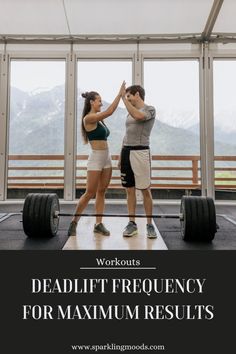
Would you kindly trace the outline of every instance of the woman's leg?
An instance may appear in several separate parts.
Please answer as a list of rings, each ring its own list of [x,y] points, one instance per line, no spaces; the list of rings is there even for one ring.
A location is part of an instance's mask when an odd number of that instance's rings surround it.
[[[102,172],[100,176],[96,194],[96,198],[95,207],[96,214],[103,214],[105,205],[105,193],[108,186],[109,185],[112,173],[112,168],[110,167],[102,170]],[[102,217],[96,217],[96,224],[97,224],[101,223],[102,219]]]
[[[75,214],[81,214],[86,207],[90,199],[94,198],[96,194],[98,187],[100,179],[100,177],[102,173],[102,171],[88,171],[87,174],[87,184],[85,193],[81,196],[76,207]],[[78,221],[80,217],[78,216],[74,216],[72,220],[72,222],[78,222]]]

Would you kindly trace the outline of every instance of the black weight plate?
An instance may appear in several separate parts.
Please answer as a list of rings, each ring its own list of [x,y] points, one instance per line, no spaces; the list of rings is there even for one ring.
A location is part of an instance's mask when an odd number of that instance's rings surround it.
[[[197,202],[198,206],[198,225],[199,235],[198,240],[201,241],[207,241],[207,242],[211,241],[214,237],[216,230],[216,220],[215,207],[213,199],[209,197],[196,197]]]
[[[50,194],[43,194],[41,198],[41,202],[39,214],[39,231],[40,237],[45,237],[45,220],[47,216],[46,215],[46,208],[47,202],[49,195]]]
[[[183,220],[179,221],[181,222],[181,234],[183,239],[187,241],[192,239],[192,211],[190,199],[192,197],[183,196],[181,200],[181,202],[180,213],[183,214]]]
[[[58,217],[56,218],[54,217],[56,212],[60,210],[59,205],[59,200],[57,195],[55,194],[49,194],[48,197],[46,207],[45,219],[44,236],[47,237],[51,237],[55,236],[58,230],[59,223],[59,219]]]
[[[208,239],[209,231],[209,214],[208,205],[206,197],[200,197],[198,202],[199,214],[199,240],[201,241],[205,241]]]
[[[39,215],[40,207],[41,203],[41,199],[43,195],[44,194],[32,193],[27,196],[24,204],[23,213],[23,225],[24,231],[28,237],[35,238],[40,236],[39,229],[40,224]]]
[[[209,230],[208,239],[206,240],[210,241],[213,240],[216,232],[217,232],[216,221],[216,213],[214,201],[212,198],[208,197],[207,198],[208,205],[209,221]]]
[[[211,241],[214,237],[216,230],[216,218],[215,207],[213,199],[208,197],[192,197],[183,196],[181,202],[181,207],[180,211],[183,215],[183,219],[181,222],[181,234],[183,239],[187,241]]]
[[[43,195],[44,194],[34,194],[32,201],[33,202],[32,213],[32,236],[30,237],[40,237],[40,211]]]
[[[191,232],[188,237],[189,240],[196,241],[199,239],[199,234],[200,236],[199,229],[199,212],[198,207],[199,201],[198,197],[189,197],[190,208],[191,212]]]
[[[31,193],[27,195],[24,202],[22,218],[23,225],[23,229],[26,235],[30,237],[31,233],[31,227],[32,219],[31,221],[29,215],[29,211],[31,208],[31,199],[33,195],[32,193]]]
[[[48,194],[32,193],[28,194],[25,200],[23,210],[23,227],[24,231],[28,237],[36,238],[37,237],[51,237],[56,235],[58,229],[59,223],[59,217],[57,218],[54,217],[55,211],[59,211],[59,200],[56,194]]]
[[[36,202],[38,198],[37,194],[32,194],[31,199],[31,201],[30,206],[28,211],[29,215],[30,227],[29,237],[38,237],[35,235],[35,231],[36,225],[33,223],[37,222],[37,221],[34,214],[35,214],[35,210]]]

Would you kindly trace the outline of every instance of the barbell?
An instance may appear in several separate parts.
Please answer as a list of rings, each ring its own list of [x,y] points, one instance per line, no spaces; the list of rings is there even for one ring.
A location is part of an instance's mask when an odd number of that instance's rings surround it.
[[[76,216],[85,217],[90,216],[119,217],[131,217],[144,218],[148,217],[155,218],[175,218],[180,220],[181,234],[182,238],[186,241],[209,241],[213,240],[217,229],[215,205],[213,199],[209,197],[187,196],[183,196],[181,200],[180,210],[180,214],[172,214],[142,215],[138,214],[134,215],[116,214],[70,214],[60,213],[60,206],[58,196],[55,194],[49,194],[31,193],[26,196],[23,208],[23,216],[22,220],[23,224],[23,228],[26,235],[31,238],[44,237],[48,238],[56,235],[59,227],[59,219],[63,216]]]

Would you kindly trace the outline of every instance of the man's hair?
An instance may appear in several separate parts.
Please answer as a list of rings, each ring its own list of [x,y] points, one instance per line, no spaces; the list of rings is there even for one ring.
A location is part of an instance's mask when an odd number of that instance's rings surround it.
[[[131,93],[129,94],[135,95],[136,93],[137,92],[138,92],[140,97],[144,102],[145,96],[145,92],[144,88],[139,85],[133,85],[131,86],[126,89],[126,93]]]

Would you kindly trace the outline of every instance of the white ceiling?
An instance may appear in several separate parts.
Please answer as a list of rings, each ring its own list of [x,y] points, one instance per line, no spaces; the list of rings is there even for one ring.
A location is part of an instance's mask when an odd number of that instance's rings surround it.
[[[224,0],[221,10],[217,19],[214,27],[213,32],[228,33],[236,33],[236,0]]]
[[[184,33],[199,33],[204,26],[213,1],[209,0],[192,1],[186,0],[101,0],[97,1],[91,0],[67,1],[68,15],[72,34],[137,34],[161,34]]]
[[[7,34],[17,34],[35,35],[39,34],[41,35],[64,34],[68,35],[69,34],[68,30],[62,2],[61,0],[0,0],[0,32],[2,35]]]
[[[209,15],[215,0],[0,0],[0,36],[9,35],[63,35],[67,36],[72,35],[145,35],[149,34],[156,35],[181,34],[201,34],[204,30]],[[224,1],[212,32],[236,33],[236,0],[224,0]]]

